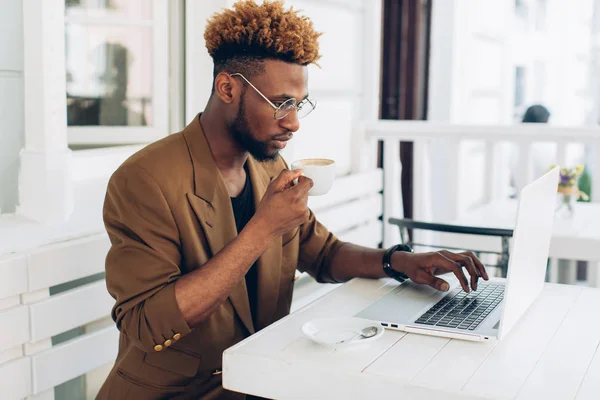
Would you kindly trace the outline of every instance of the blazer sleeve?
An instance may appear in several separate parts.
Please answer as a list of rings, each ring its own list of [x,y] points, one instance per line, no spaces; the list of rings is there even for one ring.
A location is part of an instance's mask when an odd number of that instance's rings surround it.
[[[298,264],[298,270],[307,272],[319,282],[324,283],[336,283],[330,273],[330,268],[333,257],[337,251],[344,243],[341,241],[319,222],[310,209],[309,220],[300,226],[300,240]]]
[[[103,216],[105,225],[111,244],[106,260],[106,279],[108,291],[116,301],[112,311],[112,317],[118,329],[144,351],[149,352],[160,351],[167,340],[175,340],[191,331],[183,316],[175,299],[174,283],[181,274],[179,266],[181,261],[179,234],[174,218],[161,189],[151,176],[143,169],[135,165],[121,166],[110,179],[104,205]]]

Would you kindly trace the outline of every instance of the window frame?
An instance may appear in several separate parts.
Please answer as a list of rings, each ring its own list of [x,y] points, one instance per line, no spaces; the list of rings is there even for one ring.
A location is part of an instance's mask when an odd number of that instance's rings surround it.
[[[169,18],[172,9],[171,2],[167,0],[152,0],[153,7],[152,22],[148,23],[141,21],[137,22],[118,18],[85,16],[65,17],[65,32],[67,23],[100,24],[105,25],[126,26],[130,25],[139,26],[152,26],[152,126],[67,126],[67,134],[69,146],[84,146],[88,147],[139,144],[152,142],[168,135],[170,130],[169,119],[169,100],[172,94],[169,89],[171,55],[169,51],[170,29]]]

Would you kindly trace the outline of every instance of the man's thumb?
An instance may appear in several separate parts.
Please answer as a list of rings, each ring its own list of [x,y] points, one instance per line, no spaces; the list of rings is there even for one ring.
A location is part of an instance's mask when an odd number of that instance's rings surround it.
[[[438,290],[443,292],[447,292],[449,290],[450,286],[445,280],[432,276],[431,275],[428,284],[429,285],[434,288]]]

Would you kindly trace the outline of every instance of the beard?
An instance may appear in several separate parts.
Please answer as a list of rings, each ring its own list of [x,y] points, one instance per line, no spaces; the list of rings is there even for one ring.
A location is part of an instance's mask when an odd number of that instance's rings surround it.
[[[238,144],[255,158],[258,162],[273,162],[277,159],[279,152],[270,152],[268,142],[262,142],[255,139],[251,133],[246,115],[245,116],[244,101],[245,93],[241,95],[237,115],[229,129],[232,136],[238,143]]]

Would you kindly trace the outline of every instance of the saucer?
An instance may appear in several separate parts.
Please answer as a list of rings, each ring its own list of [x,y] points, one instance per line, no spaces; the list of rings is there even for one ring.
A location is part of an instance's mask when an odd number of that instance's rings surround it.
[[[380,338],[384,332],[384,328],[375,322],[370,320],[353,317],[338,317],[334,318],[321,318],[312,320],[306,323],[302,327],[303,334],[313,341],[321,345],[335,349],[359,346],[370,343]],[[360,336],[361,330],[369,327],[373,327],[377,328],[377,332],[373,337],[365,338]]]

